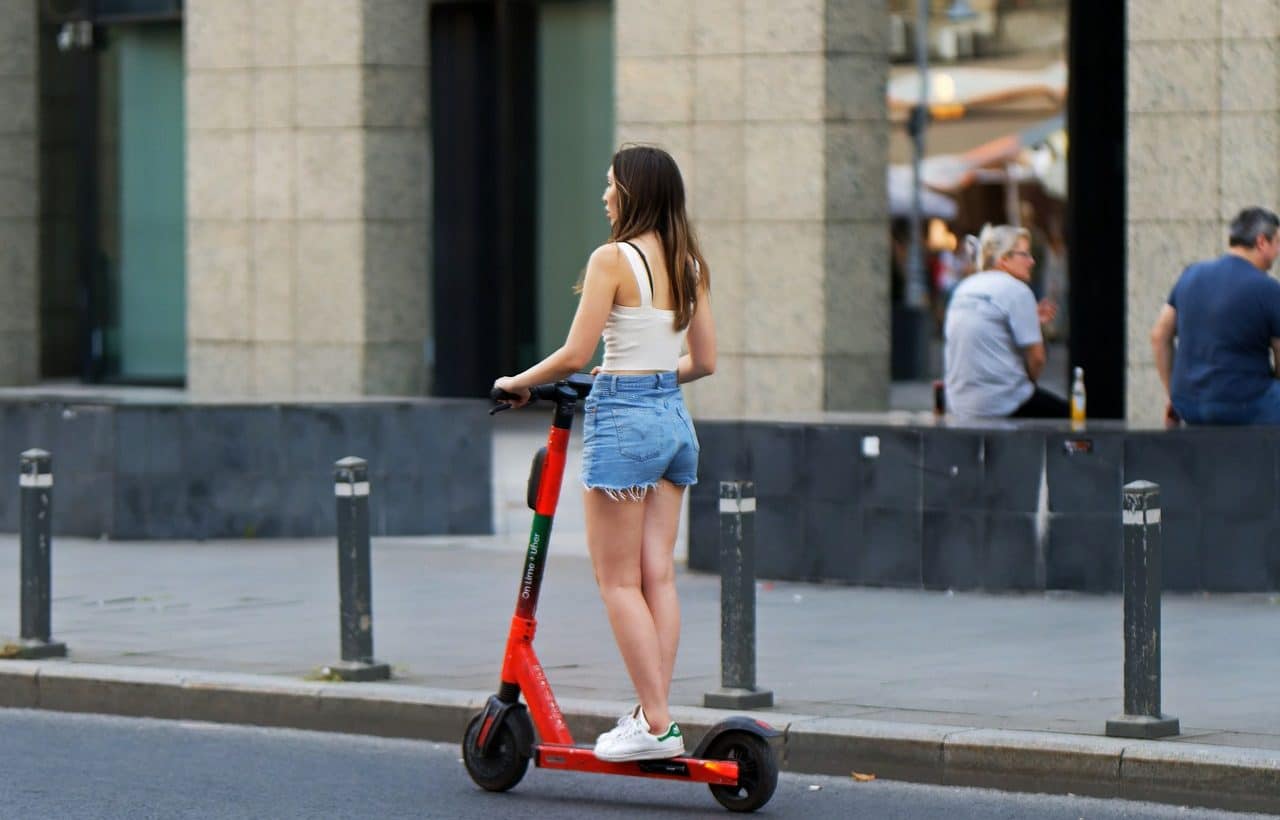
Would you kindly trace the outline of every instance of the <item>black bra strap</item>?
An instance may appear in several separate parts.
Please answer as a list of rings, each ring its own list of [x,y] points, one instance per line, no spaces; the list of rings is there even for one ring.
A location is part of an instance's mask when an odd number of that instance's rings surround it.
[[[650,286],[651,298],[652,299],[654,292],[654,284],[652,274],[647,259],[643,253],[635,244],[628,240],[623,240],[623,242],[633,248],[641,258],[644,265]]]

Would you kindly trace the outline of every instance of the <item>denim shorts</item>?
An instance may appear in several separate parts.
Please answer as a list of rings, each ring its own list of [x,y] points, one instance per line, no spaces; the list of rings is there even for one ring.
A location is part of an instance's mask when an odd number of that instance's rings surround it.
[[[699,447],[692,421],[684,404],[674,370],[662,373],[641,375],[599,374],[584,404],[585,411],[582,480],[586,489],[603,489],[613,498],[642,498],[645,492],[664,478],[676,485],[687,486],[696,484]]]

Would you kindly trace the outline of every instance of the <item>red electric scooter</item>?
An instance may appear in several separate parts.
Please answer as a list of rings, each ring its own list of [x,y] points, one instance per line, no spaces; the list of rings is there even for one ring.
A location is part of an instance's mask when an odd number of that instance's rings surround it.
[[[590,390],[593,377],[578,374],[564,381],[533,388],[533,400],[554,401],[555,414],[548,441],[535,456],[527,490],[527,503],[535,512],[502,667],[499,691],[469,723],[461,746],[466,769],[475,782],[488,791],[506,791],[523,778],[531,758],[541,768],[667,779],[707,784],[716,800],[729,811],[750,812],[769,801],[777,785],[778,767],[768,740],[781,734],[766,723],[743,716],[730,717],[712,727],[691,755],[661,760],[613,763],[596,758],[590,745],[575,744],[532,645],[536,626],[535,613],[544,569],[552,521],[560,493],[569,437],[576,408]],[[495,390],[491,397],[496,401],[516,397]],[[519,702],[523,692],[528,707]],[[504,403],[491,413],[508,408]]]

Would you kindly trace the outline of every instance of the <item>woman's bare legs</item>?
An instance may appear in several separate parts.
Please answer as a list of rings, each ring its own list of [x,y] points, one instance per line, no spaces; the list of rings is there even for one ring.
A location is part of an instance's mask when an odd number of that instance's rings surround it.
[[[684,488],[664,479],[646,496],[641,559],[642,591],[655,625],[659,643],[662,675],[665,685],[665,695],[669,699],[680,634],[680,607],[675,583],[674,552]]]
[[[646,597],[644,568],[646,552],[659,552],[645,547],[649,501],[615,501],[599,490],[587,490],[584,496],[585,519],[588,545],[601,594],[615,638],[651,729],[662,732],[670,721],[668,694],[675,651],[676,636],[660,637],[658,623]],[[674,584],[662,582],[661,560],[654,560],[653,592],[659,601],[663,630],[678,629],[678,606],[673,612],[667,598],[674,603]],[[659,500],[656,513],[661,515],[668,505]],[[657,496],[662,490],[647,493],[646,500]]]

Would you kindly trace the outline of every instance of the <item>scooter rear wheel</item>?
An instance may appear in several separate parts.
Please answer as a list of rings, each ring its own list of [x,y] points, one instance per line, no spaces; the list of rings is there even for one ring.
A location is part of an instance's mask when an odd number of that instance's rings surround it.
[[[707,749],[706,758],[716,760],[735,760],[739,767],[739,783],[735,786],[714,785],[708,786],[715,798],[723,807],[736,812],[751,812],[766,804],[776,789],[778,774],[777,762],[769,745],[763,738],[744,731],[730,731],[715,739]]]
[[[478,714],[469,722],[464,738],[462,751],[465,767],[475,783],[486,790],[498,792],[505,791],[517,785],[526,773],[530,758],[521,752],[515,733],[507,721],[520,718],[513,713],[494,729],[496,733],[489,755],[481,755],[478,740],[483,714]]]

